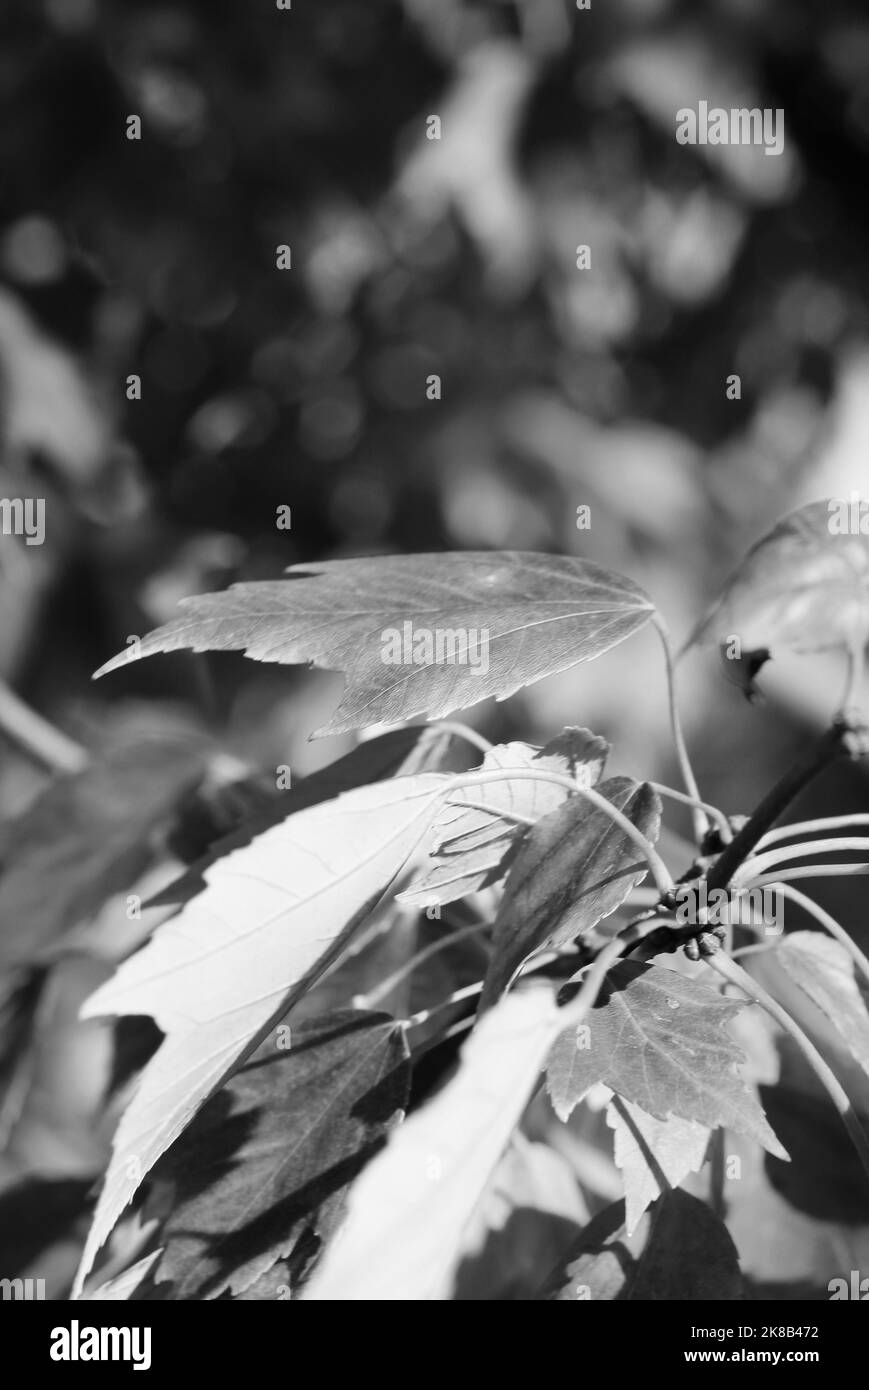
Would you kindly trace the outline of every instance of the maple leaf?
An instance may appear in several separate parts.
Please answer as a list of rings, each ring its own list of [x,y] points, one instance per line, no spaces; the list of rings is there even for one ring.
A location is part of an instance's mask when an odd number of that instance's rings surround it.
[[[581,785],[594,786],[601,777],[610,745],[586,729],[570,727],[540,750],[518,741],[490,748],[478,772],[504,771],[504,780],[461,789],[450,797],[435,821],[430,852],[434,865],[399,896],[399,901],[422,908],[449,903],[498,881],[507,872],[523,833],[513,816],[536,821],[563,803],[570,794],[568,789],[550,782],[511,778],[510,771],[556,773],[578,780]]]
[[[524,1109],[560,1025],[559,1012],[550,989],[538,987],[506,996],[479,1024],[463,1047],[458,1071],[440,1091],[393,1132],[382,1152],[364,1170],[349,1192],[347,1221],[334,1238],[301,1297],[321,1301],[442,1300],[449,1297],[465,1229]]]
[[[692,1172],[699,1171],[706,1157],[711,1130],[696,1122],[671,1115],[662,1120],[649,1115],[633,1103],[618,1097],[607,1107],[607,1123],[614,1132],[614,1159],[623,1176],[625,1191],[626,1230],[629,1236],[633,1233],[649,1204],[670,1188],[675,1188]]]
[[[226,1289],[238,1295],[250,1289],[279,1259],[286,1259],[298,1277],[335,1224],[346,1186],[380,1146],[391,1122],[407,1103],[410,1086],[409,1053],[402,1028],[385,1014],[345,1011],[318,1017],[291,1028],[288,1049],[242,1069],[204,1107],[156,1168],[156,1175],[175,1182],[174,1205],[159,1237],[165,1248],[156,1278],[171,1281],[173,1300],[213,1299]]]
[[[447,778],[425,773],[355,790],[295,814],[204,871],[207,888],[153,934],[152,940],[91,997],[82,1013],[87,1017],[109,1014],[150,1014],[167,1036],[146,1066],[115,1134],[113,1153],[83,1254],[76,1287],[80,1285],[105,1237],[157,1158],[178,1137],[203,1102],[242,1064],[269,1030],[333,960],[367,916],[427,830]]]
[[[494,926],[492,958],[481,999],[481,1010],[487,1009],[506,987],[514,973],[530,953],[546,946],[563,945],[589,931],[601,920],[616,910],[648,870],[645,859],[638,864],[638,847],[605,812],[577,794],[532,826],[510,871]],[[601,783],[596,790],[626,816],[653,843],[660,828],[660,802],[656,793],[648,786],[620,776]]]
[[[833,1024],[858,1062],[869,1074],[869,1009],[865,991],[855,975],[852,956],[840,943],[819,932],[801,931],[788,934],[779,944],[775,958],[791,978]]]
[[[841,648],[856,657],[862,653],[869,638],[869,535],[837,528],[835,499],[822,499],[801,507],[783,518],[751,548],[724,587],[721,594],[684,645],[714,641],[720,645],[728,666],[734,666],[737,681],[750,696],[754,691],[754,678],[766,659],[779,646],[801,653]]]
[[[618,1202],[605,1209],[589,1224],[567,1261],[547,1282],[539,1298],[551,1301],[659,1301],[738,1300],[743,1297],[737,1250],[723,1222],[702,1202],[677,1188],[661,1197],[639,1223],[638,1229],[630,1236],[624,1224],[624,1203]]]
[[[596,1003],[582,1028],[565,1030],[554,1046],[547,1066],[547,1083],[556,1111],[565,1120],[592,1085],[601,1081],[660,1121],[674,1115],[714,1129],[723,1125],[753,1138],[781,1159],[788,1157],[767,1122],[755,1095],[749,1090],[737,1070],[746,1057],[726,1031],[727,1022],[749,1003],[748,999],[728,999],[703,984],[662,967],[623,962],[610,971]]]
[[[184,615],[157,629],[101,667],[98,676],[126,665],[132,659],[179,650],[242,650],[252,659],[313,666],[345,673],[345,695],[331,720],[314,734],[333,734],[376,723],[395,723],[425,715],[433,719],[492,697],[504,699],[530,683],[601,655],[640,629],[655,613],[650,600],[634,582],[594,564],[571,557],[507,551],[371,557],[291,567],[286,580],[240,583],[223,592],[183,600]]]

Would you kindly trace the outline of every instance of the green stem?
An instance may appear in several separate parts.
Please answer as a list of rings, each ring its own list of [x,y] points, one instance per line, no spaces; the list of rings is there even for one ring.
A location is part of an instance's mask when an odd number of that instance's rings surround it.
[[[525,827],[530,827],[536,824],[538,818],[530,817],[504,809],[494,804],[462,798],[454,803],[458,807],[483,811],[494,818]],[[450,843],[450,838],[446,838],[440,843],[444,845]],[[467,833],[462,830],[461,834]]]
[[[418,952],[373,989],[364,995],[356,996],[352,1002],[354,1008],[371,1010],[391,993],[395,987],[427,960],[461,940],[479,933],[491,925],[488,921],[467,926],[440,938]]]
[[[798,794],[823,770],[838,757],[851,754],[849,739],[853,732],[845,722],[837,721],[831,726],[802,759],[788,771],[763,799],[743,827],[725,848],[712,867],[707,878],[707,889],[726,888],[732,877],[760,840]]]
[[[738,948],[729,953],[732,959],[736,959],[748,955],[753,954],[766,953],[778,949],[780,942],[769,942],[771,943],[754,944]]]
[[[724,813],[718,808],[707,802],[695,799],[694,797],[671,788],[665,784],[652,781],[647,784],[661,796],[700,809],[705,812],[708,817],[717,823],[723,844],[729,843],[732,838],[732,833],[729,821]]]
[[[487,738],[460,721],[443,720],[431,725],[425,726],[435,729],[445,731],[463,739],[474,746],[485,755],[495,746]]]
[[[651,619],[662,643],[666,667],[670,721],[676,754],[685,787],[694,805],[693,824],[696,843],[700,846],[708,832],[710,823],[706,816],[706,804],[702,802],[685,741],[679,711],[676,684],[675,665],[669,633],[662,617],[656,612]]]
[[[864,663],[864,652],[862,644],[857,645],[852,641],[847,645],[846,654],[847,662],[845,683],[840,707],[841,717],[845,718],[855,703],[857,694],[861,683]]]
[[[734,888],[739,887],[748,877],[754,877],[790,860],[806,857],[814,853],[835,853],[847,850],[864,851],[869,850],[869,837],[836,837],[828,840],[811,840],[779,848],[746,860],[734,875],[731,881]]]
[[[456,1004],[481,993],[484,981],[479,981],[455,991],[445,999],[430,1008],[421,1010],[403,1021],[403,1026],[407,1028],[416,1027],[427,1021],[435,1014],[452,1005]]]
[[[790,824],[767,832],[757,843],[758,850],[765,850],[773,844],[794,837],[803,837],[814,833],[843,828],[858,827],[862,825],[869,825],[869,814],[855,813],[851,815],[832,817],[824,817]]]
[[[750,880],[741,887],[744,888],[764,887],[781,882],[787,882],[804,878],[850,876],[860,876],[869,873],[869,864],[856,863],[843,865],[827,864],[814,864],[776,871],[759,876],[756,880]]]

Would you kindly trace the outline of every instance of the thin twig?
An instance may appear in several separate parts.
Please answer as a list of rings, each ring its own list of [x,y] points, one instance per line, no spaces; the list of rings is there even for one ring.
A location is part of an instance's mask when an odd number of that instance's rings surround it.
[[[864,652],[862,643],[858,644],[851,640],[846,647],[846,675],[841,704],[841,714],[844,719],[855,703],[862,679],[864,664]]]
[[[695,840],[700,846],[708,831],[710,823],[706,816],[706,805],[702,801],[684,738],[679,711],[676,684],[675,667],[669,633],[661,616],[656,612],[651,618],[661,641],[665,658],[670,720],[676,754],[685,787],[694,804],[693,821]]]
[[[610,966],[659,928],[667,928],[670,924],[666,919],[653,915],[638,920],[628,925],[623,933],[609,941],[590,965],[583,967],[570,981],[575,981],[588,972],[576,1001],[577,1005],[586,991],[596,997],[601,984]]]
[[[837,721],[828,729],[807,754],[788,771],[763,799],[743,827],[726,847],[710,870],[707,880],[707,889],[725,888],[736,871],[765,834],[793,800],[814,778],[838,757],[852,754],[848,746],[849,736],[854,733],[846,723]]]
[[[457,807],[478,810],[486,813],[496,819],[500,819],[519,826],[530,827],[537,823],[537,818],[526,816],[518,813],[503,809],[495,804],[463,798],[451,803]],[[467,830],[462,830],[458,834],[444,839],[440,845],[449,844],[452,839],[461,838],[466,834]]]
[[[869,814],[861,813],[834,817],[825,817],[793,823],[767,832],[758,842],[757,850],[765,850],[775,843],[795,837],[801,838],[816,832],[830,831],[834,829],[856,827],[869,824]]]
[[[484,981],[478,981],[455,991],[443,1000],[429,1008],[421,1010],[402,1021],[405,1028],[415,1027],[429,1020],[433,1015],[454,1004],[460,1003],[481,993]]]
[[[759,943],[745,946],[729,952],[731,958],[736,959],[746,955],[764,953],[777,950],[780,944],[780,940],[775,942]]]
[[[489,752],[494,746],[487,738],[460,721],[443,720],[427,727],[450,733],[463,739],[485,754]]]
[[[0,731],[38,762],[52,771],[69,774],[82,770],[88,762],[88,755],[82,747],[22,701],[5,682],[0,681]]]
[[[804,878],[850,876],[859,876],[869,874],[869,864],[857,863],[842,865],[821,863],[770,872],[742,885],[740,892],[747,888],[765,887],[780,882],[787,882]]]
[[[732,832],[727,816],[718,808],[707,802],[696,799],[692,796],[678,791],[665,784],[650,781],[648,785],[661,796],[700,809],[705,812],[708,817],[717,823],[723,844],[729,843],[732,838]]]
[[[398,984],[427,960],[461,940],[487,929],[491,925],[488,921],[467,926],[440,938],[418,952],[367,994],[356,996],[353,1001],[353,1008],[370,1010],[387,997]]]
[[[848,850],[861,851],[869,850],[869,838],[840,836],[825,840],[810,840],[792,845],[786,845],[745,860],[731,880],[732,886],[737,888],[750,877],[755,877],[791,860],[806,857],[814,853],[836,853]]]

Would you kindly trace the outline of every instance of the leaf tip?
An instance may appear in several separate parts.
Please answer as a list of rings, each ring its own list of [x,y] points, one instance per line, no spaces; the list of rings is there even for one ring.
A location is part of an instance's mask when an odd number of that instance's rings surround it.
[[[119,664],[119,657],[115,656],[95,670],[91,676],[91,680],[95,681],[117,668]]]

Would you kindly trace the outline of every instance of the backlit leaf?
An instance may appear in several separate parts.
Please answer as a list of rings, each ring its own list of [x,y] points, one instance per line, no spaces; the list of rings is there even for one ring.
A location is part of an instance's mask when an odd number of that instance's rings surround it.
[[[237,584],[226,591],[184,600],[184,614],[105,664],[98,675],[125,665],[132,658],[179,650],[241,650],[252,659],[313,666],[345,673],[345,693],[332,719],[316,733],[336,733],[380,722],[396,723],[423,715],[436,718],[491,697],[504,699],[530,683],[605,653],[642,627],[655,611],[648,598],[635,583],[596,565],[571,557],[507,551],[371,557],[291,567],[288,580]]]
[[[421,1301],[449,1299],[464,1231],[526,1105],[560,1025],[559,1012],[550,989],[539,987],[507,996],[479,1024],[462,1049],[458,1071],[433,1098],[392,1133],[383,1151],[367,1166],[349,1192],[347,1222],[334,1237],[302,1297],[322,1301]]]
[[[737,1070],[746,1058],[727,1031],[727,1022],[747,1005],[748,1000],[726,998],[705,985],[664,968],[624,961],[610,971],[596,1004],[579,1030],[568,1029],[557,1039],[547,1066],[547,1085],[558,1115],[565,1120],[592,1085],[601,1081],[660,1121],[674,1115],[714,1129],[722,1125],[753,1138],[778,1157],[788,1157],[767,1123],[756,1096],[748,1088]]]
[[[869,638],[869,534],[841,527],[849,525],[846,504],[829,499],[816,501],[790,513],[752,547],[725,586],[719,598],[692,635],[691,642],[713,641],[725,647],[725,655],[738,662],[748,689],[765,656],[781,647],[803,653],[839,648],[861,651]],[[726,650],[733,637],[739,638],[739,649]]]
[[[498,881],[507,871],[524,832],[520,824],[507,818],[511,814],[536,821],[563,803],[570,794],[566,788],[543,781],[511,779],[458,790],[441,811],[435,823],[431,855],[436,863],[399,897],[402,902],[421,907],[449,903]],[[547,771],[581,780],[581,785],[594,786],[601,777],[610,745],[584,728],[569,728],[540,750],[519,742],[496,746],[487,752],[479,771]],[[483,802],[489,810],[477,809]]]
[[[301,993],[339,953],[428,830],[436,802],[446,780],[436,774],[421,774],[355,790],[296,814],[205,870],[207,887],[174,918],[161,925],[145,948],[128,960],[86,1004],[84,1015],[150,1014],[167,1037],[144,1070],[115,1135],[113,1154],[79,1270],[82,1279],[112,1226],[160,1154],[179,1136],[200,1106],[245,1059]]]
[[[819,932],[801,931],[788,934],[779,944],[775,957],[791,978],[834,1025],[857,1061],[869,1072],[869,1012],[866,995],[857,978],[851,956],[840,943]]]
[[[92,1292],[82,1295],[82,1301],[126,1301],[130,1300],[154,1269],[162,1253],[162,1249],[158,1249],[142,1258],[120,1274],[104,1282]]]
[[[614,1132],[614,1159],[624,1178],[626,1223],[627,1234],[632,1235],[649,1204],[670,1188],[675,1188],[692,1172],[698,1172],[705,1159],[711,1133],[707,1127],[674,1115],[662,1120],[653,1117],[631,1102],[619,1098],[607,1108],[607,1122]]]
[[[210,849],[169,885],[148,900],[147,907],[186,902],[205,887],[204,873],[208,867],[298,811],[331,799],[355,787],[435,768],[453,735],[436,726],[419,725],[389,731],[360,743],[348,753],[326,767],[273,794],[273,804],[246,818],[241,825],[215,842]]]

